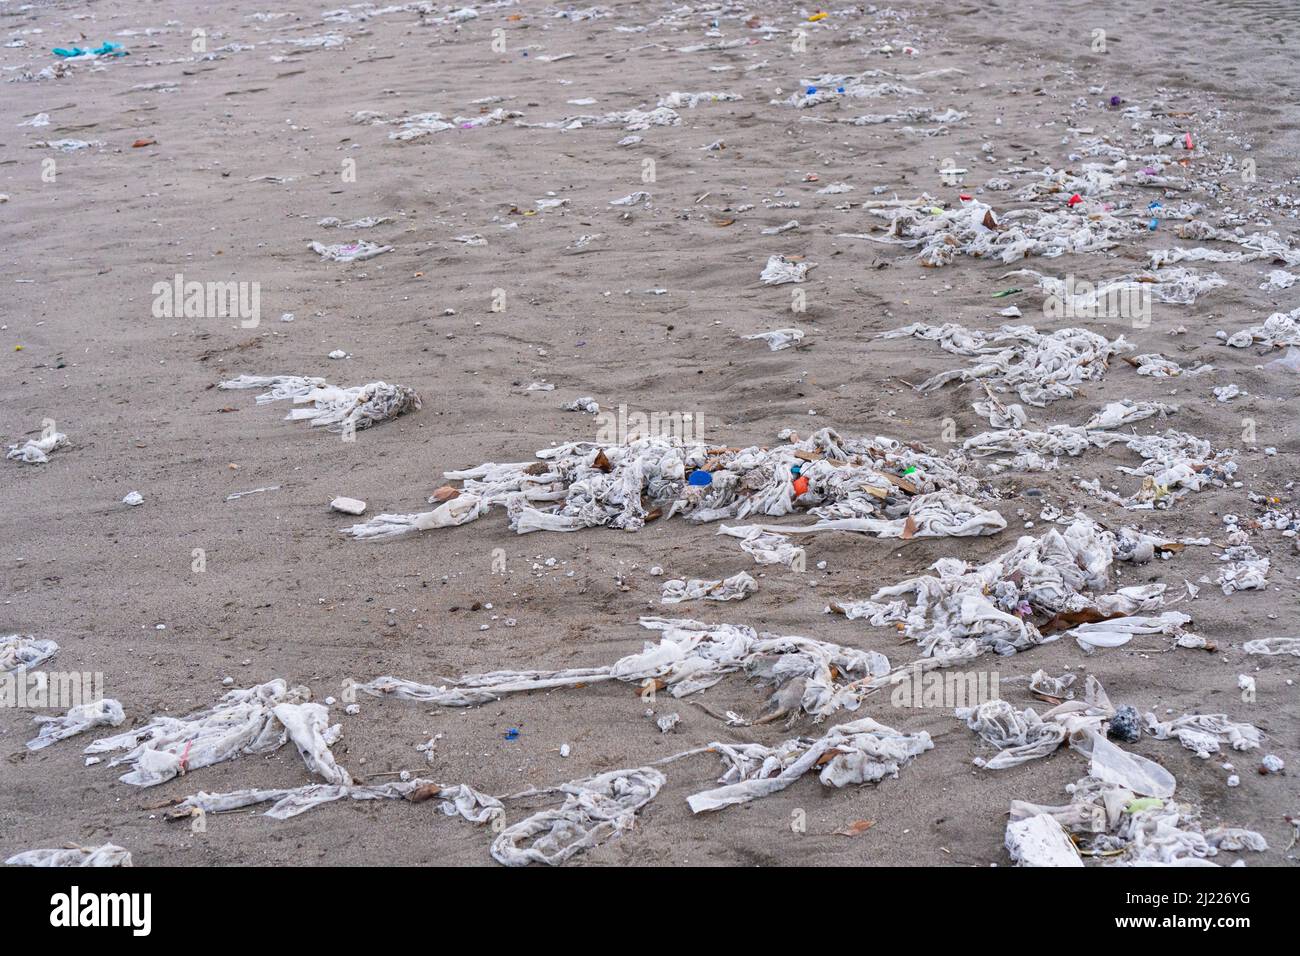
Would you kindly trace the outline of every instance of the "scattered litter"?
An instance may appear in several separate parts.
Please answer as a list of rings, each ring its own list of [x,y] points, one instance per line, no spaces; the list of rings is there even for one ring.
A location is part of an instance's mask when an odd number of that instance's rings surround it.
[[[31,635],[12,634],[5,637],[0,637],[0,673],[11,673],[21,669],[31,669],[54,657],[60,646],[52,640],[38,639]]]
[[[360,240],[352,242],[330,245],[326,245],[313,241],[308,247],[321,256],[321,261],[332,261],[344,263],[367,260],[392,250],[392,246],[381,246],[366,240]]]
[[[404,386],[375,382],[366,385],[343,388],[327,384],[324,379],[289,375],[267,376],[242,375],[236,379],[219,382],[218,389],[245,389],[266,388],[270,390],[256,397],[258,405],[288,398],[296,405],[312,404],[312,408],[293,408],[284,420],[307,420],[312,427],[324,427],[335,432],[360,430],[422,407],[420,398],[414,390]]]
[[[109,843],[96,847],[82,847],[71,844],[61,849],[39,849],[22,852],[5,860],[6,865],[34,867],[127,867],[133,866],[131,853],[119,846]]]
[[[804,283],[808,271],[817,264],[804,261],[798,261],[779,255],[772,255],[760,275],[761,282],[768,285],[777,285],[789,283]]]
[[[37,737],[27,742],[27,749],[33,751],[40,750],[54,743],[81,733],[90,728],[100,726],[120,726],[126,719],[120,702],[110,699],[102,699],[94,702],[72,707],[63,717],[38,716],[33,719],[40,729]]]
[[[742,571],[733,576],[722,580],[712,580],[692,579],[688,581],[675,579],[665,582],[662,587],[662,603],[673,604],[688,600],[704,600],[723,601],[741,600],[758,591],[757,582],[746,572]]]
[[[22,443],[9,445],[6,458],[10,460],[16,460],[30,464],[48,463],[50,453],[57,449],[69,446],[69,440],[65,434],[58,432],[50,432],[37,439],[30,439]]]
[[[778,351],[799,345],[805,336],[804,331],[796,328],[785,328],[743,336],[744,340],[763,340],[767,343],[771,351]]]

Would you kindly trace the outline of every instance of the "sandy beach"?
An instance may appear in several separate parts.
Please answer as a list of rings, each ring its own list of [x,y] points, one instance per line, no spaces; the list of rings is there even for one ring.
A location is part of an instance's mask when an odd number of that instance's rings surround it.
[[[576,8],[530,3],[363,5],[143,2],[0,2],[0,445],[66,434],[44,464],[0,459],[0,632],[57,641],[48,669],[98,673],[127,720],[30,752],[34,716],[68,708],[0,707],[0,859],[30,848],[115,843],[138,865],[492,865],[492,831],[421,802],[341,800],[277,821],[260,806],[208,816],[202,829],[166,817],[162,805],[194,794],[318,784],[292,744],[195,769],[145,789],[118,781],[128,766],[84,765],[90,740],[211,707],[226,692],[279,678],[330,704],[334,756],[358,783],[423,778],[499,796],[634,767],[717,742],[772,745],[866,716],[934,745],[879,782],[833,788],[811,774],[764,798],[697,815],[685,798],[715,786],[726,767],[710,752],[661,765],[666,782],[626,831],[576,855],[566,865],[1011,865],[1004,839],[1011,801],[1063,805],[1090,762],[1070,747],[1001,771],[975,765],[997,752],[947,706],[894,707],[886,689],[847,713],[734,726],[717,715],[756,716],[771,692],[740,672],[681,698],[615,680],[517,693],[467,708],[346,694],[345,685],[387,675],[438,686],[472,673],[602,667],[643,649],[643,616],[733,624],[880,653],[895,667],[923,656],[904,628],[829,613],[954,557],[975,566],[1081,516],[1110,534],[1132,527],[1173,545],[1146,562],[1113,561],[1108,590],[1164,584],[1163,605],[1215,649],[1181,648],[1167,632],[1086,653],[1071,635],[976,660],[1014,709],[1052,707],[1029,689],[1030,674],[1095,676],[1111,700],[1146,715],[1225,714],[1262,731],[1260,746],[1206,754],[1148,733],[1124,748],[1166,768],[1200,826],[1256,830],[1269,849],[1214,854],[1217,864],[1291,865],[1300,762],[1300,658],[1247,653],[1246,642],[1300,636],[1296,400],[1300,371],[1284,341],[1229,337],[1298,308],[1300,181],[1293,12],[1285,4],[935,3],[802,7],[756,0],[713,5],[643,2]],[[503,507],[461,525],[366,542],[339,532],[378,515],[427,512],[448,471],[525,461],[562,442],[597,441],[598,418],[562,405],[590,396],[604,413],[691,415],[709,448],[773,448],[828,428],[847,439],[881,436],[948,455],[994,427],[974,404],[1023,404],[1025,432],[1083,423],[1110,402],[1162,403],[1178,410],[1119,427],[1126,434],[1190,433],[1231,468],[1197,488],[1162,488],[1137,509],[1140,457],[1121,443],[983,471],[997,456],[968,461],[979,504],[1006,520],[997,534],[891,538],[840,530],[798,535],[804,569],[758,563],[715,524],[653,515],[641,527],[516,534]],[[1036,405],[983,375],[919,390],[932,375],[985,361],[920,336],[880,336],[914,324],[1085,330],[1127,345],[1068,396]],[[216,386],[242,375],[318,377],[342,388],[383,381],[418,391],[420,407],[351,434],[284,419],[290,404]],[[1185,302],[1154,299],[1144,316],[1054,317],[1048,278],[1158,286],[1171,268],[1220,277]],[[726,579],[745,570],[758,586],[745,600],[661,602],[667,579]],[[1251,254],[1250,235],[1270,236],[1280,252],[1152,266],[1153,252],[1201,247]],[[1224,592],[1219,575],[1246,552],[1268,561],[1264,587]],[[230,315],[186,306],[186,283],[234,288]],[[1015,228],[1030,237],[1015,261],[969,251]],[[1043,223],[1094,210],[1095,248]],[[364,242],[391,249],[360,261],[330,261],[311,249]],[[772,256],[811,266],[801,282],[763,283]],[[788,514],[722,522],[804,525],[812,501]],[[803,337],[780,351],[752,335],[791,327]],[[509,824],[551,803],[535,798],[506,802]],[[338,495],[367,502],[360,519],[330,509]],[[932,225],[951,212],[953,241],[932,243]],[[1190,221],[1222,230],[1216,240],[1187,232]]]

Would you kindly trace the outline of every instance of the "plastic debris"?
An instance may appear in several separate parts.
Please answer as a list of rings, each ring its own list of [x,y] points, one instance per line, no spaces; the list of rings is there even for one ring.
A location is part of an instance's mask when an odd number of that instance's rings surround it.
[[[154,786],[184,773],[249,754],[261,754],[276,750],[292,737],[309,768],[338,783],[346,778],[346,772],[336,766],[328,748],[338,734],[324,725],[324,706],[303,707],[310,694],[305,687],[287,688],[285,681],[278,679],[251,688],[231,690],[214,706],[183,717],[157,716],[144,725],[115,736],[97,739],[85,748],[85,754],[96,755],[126,750],[111,760],[109,766],[129,764],[132,769],[119,778],[122,782],[142,787]]]
[[[756,744],[711,743],[708,749],[721,755],[728,768],[719,781],[722,786],[690,796],[687,801],[693,813],[712,811],[766,796],[784,789],[808,772],[817,770],[822,785],[838,788],[855,784],[876,783],[888,777],[897,778],[903,765],[934,746],[929,733],[904,734],[868,717],[849,723],[832,727],[820,738],[797,737],[773,747]]]
[[[809,270],[816,267],[815,263],[794,260],[781,255],[771,255],[760,276],[761,281],[767,285],[775,285],[804,282]]]
[[[1039,814],[1021,820],[1009,822],[1006,827],[1005,844],[1011,859],[1020,866],[1035,867],[1080,867],[1084,865],[1077,849],[1071,841],[1059,822],[1051,814]]]
[[[247,389],[266,388],[270,390],[256,397],[258,405],[289,398],[295,406],[310,404],[310,408],[293,408],[284,420],[307,420],[312,427],[323,427],[336,432],[358,430],[422,408],[420,396],[411,388],[379,382],[344,388],[327,384],[324,379],[285,375],[275,376],[241,375],[238,379],[219,382],[218,389]]]
[[[31,635],[12,634],[0,638],[0,673],[12,673],[21,669],[30,669],[38,666],[51,658],[57,653],[59,646],[54,640],[38,639]]]
[[[30,439],[20,443],[8,446],[6,457],[9,460],[16,460],[30,464],[39,464],[48,462],[50,453],[57,449],[69,446],[69,440],[65,434],[58,432],[51,432],[37,439]]]
[[[692,579],[688,581],[677,579],[666,581],[662,587],[662,603],[673,604],[688,600],[702,600],[725,601],[742,600],[758,590],[757,582],[746,572],[742,571],[723,580]]]
[[[381,246],[363,239],[351,242],[331,245],[325,245],[314,241],[308,246],[321,257],[321,261],[331,261],[345,263],[368,260],[392,250],[392,246]]]
[[[802,330],[795,328],[785,328],[743,336],[744,340],[762,340],[767,343],[771,351],[778,351],[799,345],[806,335]]]
[[[859,681],[883,678],[891,669],[887,658],[875,651],[861,651],[803,637],[761,634],[748,627],[726,624],[707,624],[688,619],[646,618],[640,618],[640,626],[660,633],[657,643],[647,642],[642,652],[624,657],[611,666],[578,668],[555,671],[501,671],[463,676],[450,685],[425,685],[385,675],[354,688],[378,698],[387,696],[443,706],[469,706],[495,700],[509,693],[584,685],[613,680],[643,684],[649,681],[680,698],[711,687],[728,675],[742,670],[778,686],[791,684],[799,689],[799,706],[810,715],[823,716],[841,709],[855,710],[869,687]]]
[[[122,847],[109,843],[94,847],[82,847],[74,845],[59,849],[41,849],[26,851],[12,856],[5,860],[6,865],[34,867],[129,867],[133,866],[131,853]]]
[[[493,858],[506,866],[520,866],[535,862],[556,866],[585,850],[593,848],[629,830],[635,825],[637,812],[655,798],[665,782],[665,776],[654,768],[644,767],[636,769],[616,770],[549,788],[513,795],[511,799],[557,792],[565,796],[559,808],[539,811],[503,829],[490,846]]]
[[[44,749],[52,744],[79,734],[92,727],[105,726],[118,727],[126,720],[121,703],[112,699],[102,699],[91,703],[75,706],[69,709],[66,715],[60,717],[38,716],[33,719],[40,729],[37,737],[27,742],[27,750],[34,751]]]

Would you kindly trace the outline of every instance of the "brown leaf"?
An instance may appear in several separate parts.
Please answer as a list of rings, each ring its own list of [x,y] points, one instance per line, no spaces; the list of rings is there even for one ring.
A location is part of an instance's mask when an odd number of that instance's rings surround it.
[[[1093,608],[1087,608],[1077,611],[1070,611],[1059,613],[1039,628],[1042,633],[1050,633],[1057,630],[1065,630],[1086,623],[1094,623],[1129,616],[1121,613],[1107,615]]]
[[[906,519],[901,536],[903,540],[910,540],[915,534],[917,527],[914,517],[910,515]]]
[[[999,228],[999,226],[992,214],[991,210],[986,210],[982,222],[983,226],[988,229],[995,230]]]
[[[597,451],[591,466],[608,474],[612,468],[611,464],[603,449]]]
[[[822,767],[836,756],[847,753],[848,752],[837,748],[832,748],[821,755],[815,763],[815,767]]]
[[[737,221],[733,218],[725,218],[723,219],[718,219],[713,221],[713,224],[718,227],[728,227],[732,225]]]
[[[419,803],[435,798],[440,794],[442,789],[439,785],[433,784],[425,784],[412,791],[407,797],[410,802]]]
[[[145,139],[139,139],[133,142],[132,147],[135,148],[139,148],[156,145],[157,140],[150,138]]]
[[[458,489],[448,485],[444,485],[435,490],[432,496],[435,501],[444,502],[457,498],[460,493]]]
[[[918,489],[914,484],[898,476],[887,473],[881,473],[882,477],[889,481],[901,490],[909,494],[916,494]]]
[[[866,831],[875,825],[875,820],[858,819],[838,830],[834,831],[836,835],[851,836],[856,836]]]

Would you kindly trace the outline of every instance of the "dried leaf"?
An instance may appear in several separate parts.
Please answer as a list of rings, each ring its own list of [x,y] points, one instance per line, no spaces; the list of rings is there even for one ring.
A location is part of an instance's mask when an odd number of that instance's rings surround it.
[[[444,502],[457,498],[460,493],[458,489],[448,485],[444,485],[436,489],[433,493],[432,497],[435,501]]]
[[[1066,630],[1084,623],[1094,623],[1129,616],[1122,613],[1106,614],[1092,608],[1086,608],[1078,611],[1070,611],[1059,613],[1045,624],[1040,627],[1040,631],[1045,634],[1060,630]]]
[[[426,784],[415,789],[405,798],[411,802],[420,803],[432,799],[440,795],[442,789],[439,785],[433,784]]]
[[[834,831],[836,835],[851,836],[856,836],[866,831],[875,825],[875,820],[858,819],[838,830]]]

